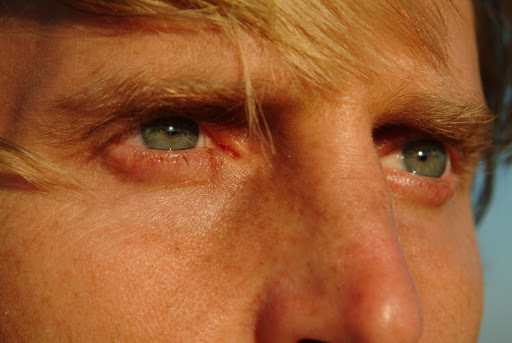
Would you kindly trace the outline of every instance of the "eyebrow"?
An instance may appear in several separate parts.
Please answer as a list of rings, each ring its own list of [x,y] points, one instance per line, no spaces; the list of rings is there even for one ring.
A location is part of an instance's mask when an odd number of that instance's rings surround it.
[[[475,157],[483,151],[491,146],[492,129],[495,116],[485,103],[473,102],[455,92],[425,92],[411,91],[386,101],[391,105],[384,106],[374,125],[374,133],[391,126],[396,127],[404,127],[417,130],[456,147],[468,157]]]
[[[217,109],[227,110],[232,117],[232,111],[244,105],[246,95],[242,85],[221,85],[202,80],[193,79],[186,81],[174,82],[162,80],[144,80],[136,76],[119,80],[112,78],[101,78],[82,87],[76,92],[50,103],[50,111],[65,111],[77,114],[82,118],[87,117],[100,120],[91,127],[93,131],[110,122],[120,120],[142,120],[146,118],[150,110],[157,108],[168,108],[178,113],[198,109]],[[210,120],[216,122],[229,121],[226,116],[219,117],[219,113],[204,112],[196,114],[203,116],[197,120]]]
[[[138,76],[132,76],[124,78],[113,77],[99,78],[82,86],[70,95],[63,96],[46,104],[46,111],[55,114],[57,123],[38,123],[47,127],[54,139],[72,144],[76,141],[84,141],[115,125],[119,127],[136,125],[166,116],[182,116],[214,125],[225,126],[237,126],[245,124],[245,103],[246,93],[241,84],[223,85],[197,79],[183,80],[179,82],[174,82],[155,78],[149,79]]]

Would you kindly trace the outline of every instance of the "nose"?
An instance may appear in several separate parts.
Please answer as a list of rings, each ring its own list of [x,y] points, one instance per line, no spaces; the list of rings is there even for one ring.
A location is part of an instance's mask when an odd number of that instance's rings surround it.
[[[288,234],[288,240],[292,242],[282,254],[282,267],[278,269],[269,283],[264,302],[259,313],[256,333],[258,342],[323,342],[327,343],[350,342],[408,343],[419,341],[422,329],[422,314],[420,301],[398,238],[388,186],[377,155],[374,151],[371,136],[354,127],[347,130],[350,134],[340,140],[330,140],[325,136],[321,143],[310,141],[304,136],[300,137],[291,158],[282,164],[278,175],[286,180],[286,198],[293,202],[286,215],[280,214],[276,219]],[[300,135],[301,130],[297,128],[296,133]]]

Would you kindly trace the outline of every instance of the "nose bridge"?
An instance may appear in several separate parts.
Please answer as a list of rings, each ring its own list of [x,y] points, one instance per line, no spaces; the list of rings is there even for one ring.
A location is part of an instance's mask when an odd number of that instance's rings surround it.
[[[362,121],[338,121],[327,118],[312,118],[301,122],[301,126],[296,126],[288,139],[292,142],[290,152],[278,171],[279,177],[283,178],[291,198],[298,202],[305,216],[304,220],[313,220],[316,224],[316,234],[322,227],[327,228],[331,225],[347,226],[350,221],[367,223],[366,228],[373,222],[393,227],[393,216],[387,183],[373,144],[370,125]],[[323,221],[326,225],[318,226]]]
[[[265,310],[264,318],[272,318],[273,324],[269,326],[265,319],[260,326],[265,333],[260,340],[270,342],[295,342],[308,339],[326,342],[416,342],[421,332],[421,309],[414,285],[398,241],[390,198],[385,178],[374,150],[370,132],[360,125],[346,129],[345,133],[336,135],[336,128],[328,123],[324,129],[318,122],[313,131],[310,126],[305,135],[299,128],[291,156],[280,169],[289,171],[281,175],[286,181],[289,198],[296,202],[298,210],[290,222],[300,223],[294,228],[303,239],[300,249],[296,249],[294,261],[306,261],[302,264],[296,262],[290,263],[286,273],[279,276],[279,282],[274,283]],[[310,135],[319,129],[325,133],[323,137]],[[271,328],[275,325],[286,328],[275,332]]]

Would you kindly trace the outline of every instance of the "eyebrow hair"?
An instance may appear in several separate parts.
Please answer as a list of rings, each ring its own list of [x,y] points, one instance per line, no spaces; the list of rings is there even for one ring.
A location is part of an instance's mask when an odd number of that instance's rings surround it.
[[[491,148],[493,123],[496,117],[485,103],[469,101],[467,96],[462,96],[454,92],[433,92],[413,91],[398,95],[392,99],[390,106],[384,108],[373,127],[374,135],[385,128],[394,127],[403,127],[416,130],[454,146],[463,153],[466,159],[476,161],[482,153]]]
[[[112,77],[98,79],[82,87],[76,92],[51,103],[51,108],[58,111],[63,110],[93,117],[102,116],[105,123],[115,119],[139,120],[144,118],[147,114],[148,109],[168,107],[178,112],[196,108],[211,108],[234,109],[244,105],[246,94],[242,85],[235,84],[231,85],[222,85],[202,80],[194,79],[177,82],[162,80],[147,80],[134,76],[119,80]],[[229,118],[210,118],[209,119],[219,121]],[[203,113],[204,117],[211,113]]]

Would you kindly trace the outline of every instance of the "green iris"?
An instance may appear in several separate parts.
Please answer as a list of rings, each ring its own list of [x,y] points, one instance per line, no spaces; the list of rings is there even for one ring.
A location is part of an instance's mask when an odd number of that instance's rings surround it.
[[[442,143],[436,141],[426,140],[421,140],[419,141],[415,141],[405,144],[402,150],[403,162],[406,170],[414,174],[417,174],[429,177],[439,178],[443,175],[448,163],[448,159],[445,147]]]
[[[194,148],[197,144],[199,137],[199,127],[195,121],[181,117],[171,117],[167,118],[162,118],[142,126],[140,132],[145,146],[150,149],[167,150],[181,150]]]

